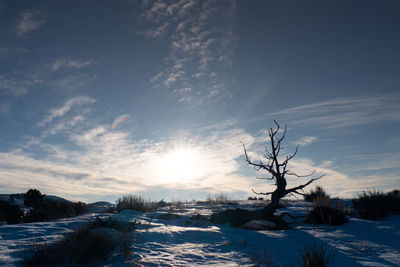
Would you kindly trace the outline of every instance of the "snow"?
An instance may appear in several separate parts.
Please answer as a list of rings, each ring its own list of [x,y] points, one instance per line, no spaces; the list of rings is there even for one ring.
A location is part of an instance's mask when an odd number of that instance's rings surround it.
[[[318,243],[323,243],[329,252],[334,251],[334,266],[400,266],[400,216],[392,216],[380,221],[373,221],[351,218],[347,224],[339,226],[318,225],[314,227],[303,222],[306,213],[310,208],[310,204],[303,202],[289,202],[287,208],[278,210],[280,214],[288,212],[291,216],[285,214],[286,219],[291,222],[292,230],[266,231],[268,230],[257,231],[231,227],[227,225],[217,225],[204,221],[191,219],[193,215],[199,214],[209,216],[215,210],[240,207],[249,208],[255,208],[251,202],[246,201],[238,205],[208,205],[204,203],[185,203],[183,207],[173,209],[166,207],[156,212],[148,213],[126,210],[114,215],[119,220],[140,222],[131,248],[131,256],[127,258],[118,256],[118,251],[111,256],[105,266],[121,266],[141,264],[147,266],[252,266],[256,264],[269,263],[271,267],[280,264],[285,267],[296,263],[304,243],[309,243],[314,240]],[[18,266],[18,261],[23,257],[23,249],[29,248],[33,243],[53,240],[74,228],[81,222],[94,218],[95,214],[89,214],[83,216],[51,222],[35,223],[15,225],[0,225],[0,266]],[[163,214],[175,214],[180,216],[159,216]]]

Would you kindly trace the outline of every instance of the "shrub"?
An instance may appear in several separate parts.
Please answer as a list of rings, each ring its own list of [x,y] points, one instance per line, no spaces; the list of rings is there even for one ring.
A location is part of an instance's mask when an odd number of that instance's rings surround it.
[[[28,266],[52,266],[62,264],[69,266],[84,265],[106,260],[109,254],[119,246],[122,252],[125,256],[129,254],[129,250],[133,237],[132,231],[135,229],[136,223],[118,221],[112,218],[102,219],[98,217],[95,220],[91,221],[71,232],[54,242],[41,244],[34,244],[33,250],[24,258],[24,264]],[[118,230],[121,234],[117,237],[108,232],[104,231],[95,231],[96,228],[110,228]]]
[[[28,223],[29,222],[49,221],[54,220],[61,218],[65,218],[77,216],[85,212],[85,204],[81,202],[65,202],[49,199],[44,199],[40,205],[30,210],[24,217],[23,221]]]
[[[80,227],[74,231],[65,235],[64,237],[52,243],[36,244],[31,254],[24,259],[24,264],[28,266],[52,266],[64,263],[72,265],[86,265],[93,262],[101,260],[104,261],[107,257],[117,246],[116,240],[109,233],[98,231],[93,231],[88,227]]]
[[[305,267],[317,267],[334,266],[333,264],[334,256],[334,252],[327,253],[326,247],[322,244],[317,244],[314,240],[312,243],[308,245],[305,242],[303,245],[303,251],[300,253],[301,259],[297,261],[298,266]]]
[[[209,194],[206,201],[209,203],[227,203],[229,200],[227,196],[221,193],[217,195],[215,195]]]
[[[87,227],[91,229],[102,228],[111,228],[117,230],[121,232],[131,232],[135,230],[136,228],[136,221],[134,222],[126,222],[117,220],[112,217],[109,217],[105,219],[99,218],[101,217],[97,217],[93,220],[87,223]]]
[[[316,188],[308,193],[304,195],[304,200],[308,202],[312,202],[325,200],[329,199],[329,196],[322,187],[318,186],[316,186]]]
[[[120,197],[117,201],[117,202],[116,206],[118,211],[120,211],[124,209],[130,209],[142,212],[155,211],[159,207],[157,202],[153,202],[149,200],[146,200],[140,196],[134,195],[130,194],[132,195],[125,195]]]
[[[227,196],[221,193],[217,195],[215,195],[209,194],[206,200],[206,203],[210,205],[219,204],[237,204],[238,201],[237,200],[233,200]],[[253,199],[256,200],[257,200],[257,198]]]
[[[305,223],[316,224],[338,225],[340,225],[345,224],[348,220],[345,215],[344,211],[342,209],[332,208],[328,206],[317,206],[313,208],[313,210],[307,215]]]
[[[16,224],[21,222],[22,220],[23,213],[19,207],[15,205],[13,205],[6,201],[0,200],[0,222],[4,221],[8,223],[9,224]]]
[[[46,198],[39,190],[35,189],[30,189],[23,195],[24,199],[24,206],[31,208],[24,217],[23,221],[27,223],[32,222],[48,221],[62,218],[73,217],[84,213],[86,209],[86,204],[79,202],[60,201]]]
[[[382,219],[388,215],[393,214],[400,213],[400,194],[398,190],[394,190],[385,194],[381,191],[369,190],[371,191],[365,191],[358,195],[358,199],[352,199],[353,207],[359,214],[361,218],[374,220],[378,220]]]
[[[29,189],[24,195],[24,204],[26,207],[30,207],[35,209],[41,206],[42,206],[43,201],[44,199],[44,195],[42,195],[40,191],[36,189]]]

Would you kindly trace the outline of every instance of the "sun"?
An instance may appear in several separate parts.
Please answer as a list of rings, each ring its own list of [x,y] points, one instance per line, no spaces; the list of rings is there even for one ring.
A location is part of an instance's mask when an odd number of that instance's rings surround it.
[[[195,150],[188,148],[178,148],[170,151],[163,155],[161,159],[161,168],[163,171],[163,177],[171,183],[185,183],[190,181],[196,178],[198,174],[198,156]]]

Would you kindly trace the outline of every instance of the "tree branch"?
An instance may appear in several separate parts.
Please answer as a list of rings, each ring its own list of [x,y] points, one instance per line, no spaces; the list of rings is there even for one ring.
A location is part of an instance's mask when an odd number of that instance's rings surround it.
[[[248,156],[247,151],[244,144],[242,144],[244,149],[246,161],[249,163],[247,164],[260,168],[258,169],[263,169],[267,171],[273,175],[275,177],[276,177],[276,173],[273,169],[272,166],[264,164],[260,161],[260,163],[255,163],[250,160]]]
[[[295,176],[299,178],[309,177],[313,175],[315,172],[315,170],[313,171],[309,174],[305,175],[299,175],[291,171],[287,171],[286,174],[288,175]],[[320,178],[322,178],[321,176]]]
[[[316,178],[314,178],[310,180],[306,183],[286,190],[286,194],[293,193],[302,194],[296,191],[301,190],[302,190],[302,189],[310,184],[315,181],[325,176],[327,174],[324,174]]]
[[[252,189],[253,193],[257,194],[258,195],[269,195],[273,193],[274,192],[266,192],[268,193],[258,192],[254,191],[254,189]]]

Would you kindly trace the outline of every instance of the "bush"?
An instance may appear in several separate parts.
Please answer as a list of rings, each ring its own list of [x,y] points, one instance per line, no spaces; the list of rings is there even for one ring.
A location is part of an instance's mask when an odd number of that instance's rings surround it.
[[[44,198],[44,194],[43,196],[40,191],[36,189],[29,189],[24,195],[24,204],[26,207],[30,207],[35,209],[41,206],[42,206]]]
[[[221,204],[227,204],[232,205],[237,204],[238,200],[234,200],[225,195],[221,193],[216,195],[209,194],[206,200],[206,203],[210,205]],[[257,200],[257,198],[253,199],[256,200]]]
[[[121,232],[131,232],[135,230],[136,228],[136,221],[134,222],[126,222],[117,220],[112,217],[109,217],[105,219],[99,218],[101,217],[96,217],[95,219],[87,223],[87,227],[91,229],[102,228],[111,228],[117,230]]]
[[[326,248],[323,244],[319,244],[319,245],[314,241],[309,245],[308,246],[305,242],[303,245],[303,251],[300,253],[301,259],[297,261],[298,266],[305,267],[317,267],[334,266],[333,264],[334,256],[334,252],[328,253],[327,252]]]
[[[358,199],[352,199],[353,207],[359,214],[363,219],[379,220],[391,214],[400,214],[400,194],[398,190],[394,190],[385,194],[381,191],[369,190],[371,191],[365,191],[358,195]]]
[[[32,222],[49,221],[58,219],[63,218],[73,217],[84,213],[86,209],[86,204],[79,202],[60,201],[46,198],[39,190],[35,189],[30,189],[23,195],[24,199],[24,205],[30,208],[22,220],[26,223]]]
[[[63,218],[74,217],[84,213],[85,211],[85,204],[81,202],[63,202],[55,200],[49,199],[43,199],[41,204],[35,208],[31,209],[24,217],[23,221],[27,223],[32,222],[49,221],[58,219]]]
[[[53,266],[64,263],[72,265],[86,265],[93,262],[101,260],[104,261],[111,252],[117,247],[117,243],[113,237],[105,232],[93,231],[88,227],[81,227],[76,230],[67,234],[62,238],[52,243],[36,244],[31,254],[24,259],[24,264],[28,266]]]
[[[6,201],[0,200],[0,222],[4,221],[8,223],[9,224],[16,224],[21,222],[22,220],[23,213],[19,207],[15,205],[13,205]]]
[[[313,224],[319,224],[336,225],[340,225],[345,224],[348,220],[345,215],[344,211],[342,209],[332,208],[328,206],[317,206],[313,208],[313,209],[308,215],[305,222],[308,223],[315,225]]]
[[[149,200],[146,200],[140,196],[132,195],[125,195],[120,197],[117,201],[117,202],[116,206],[118,211],[120,211],[124,209],[129,209],[138,211],[142,212],[155,211],[159,206],[157,202],[153,202]]]
[[[52,266],[61,264],[70,265],[85,265],[106,260],[109,254],[119,246],[124,255],[129,254],[129,250],[133,237],[132,231],[135,229],[136,223],[118,221],[112,218],[102,219],[98,217],[95,220],[91,221],[80,227],[56,241],[51,243],[35,244],[31,253],[28,253],[24,260],[24,264],[28,266]],[[95,231],[96,228],[110,228],[118,230],[121,234],[117,237],[106,231]]]
[[[329,199],[329,196],[322,187],[318,186],[316,186],[315,190],[311,190],[309,193],[304,195],[304,200],[308,202],[313,202],[318,201],[325,200]]]

